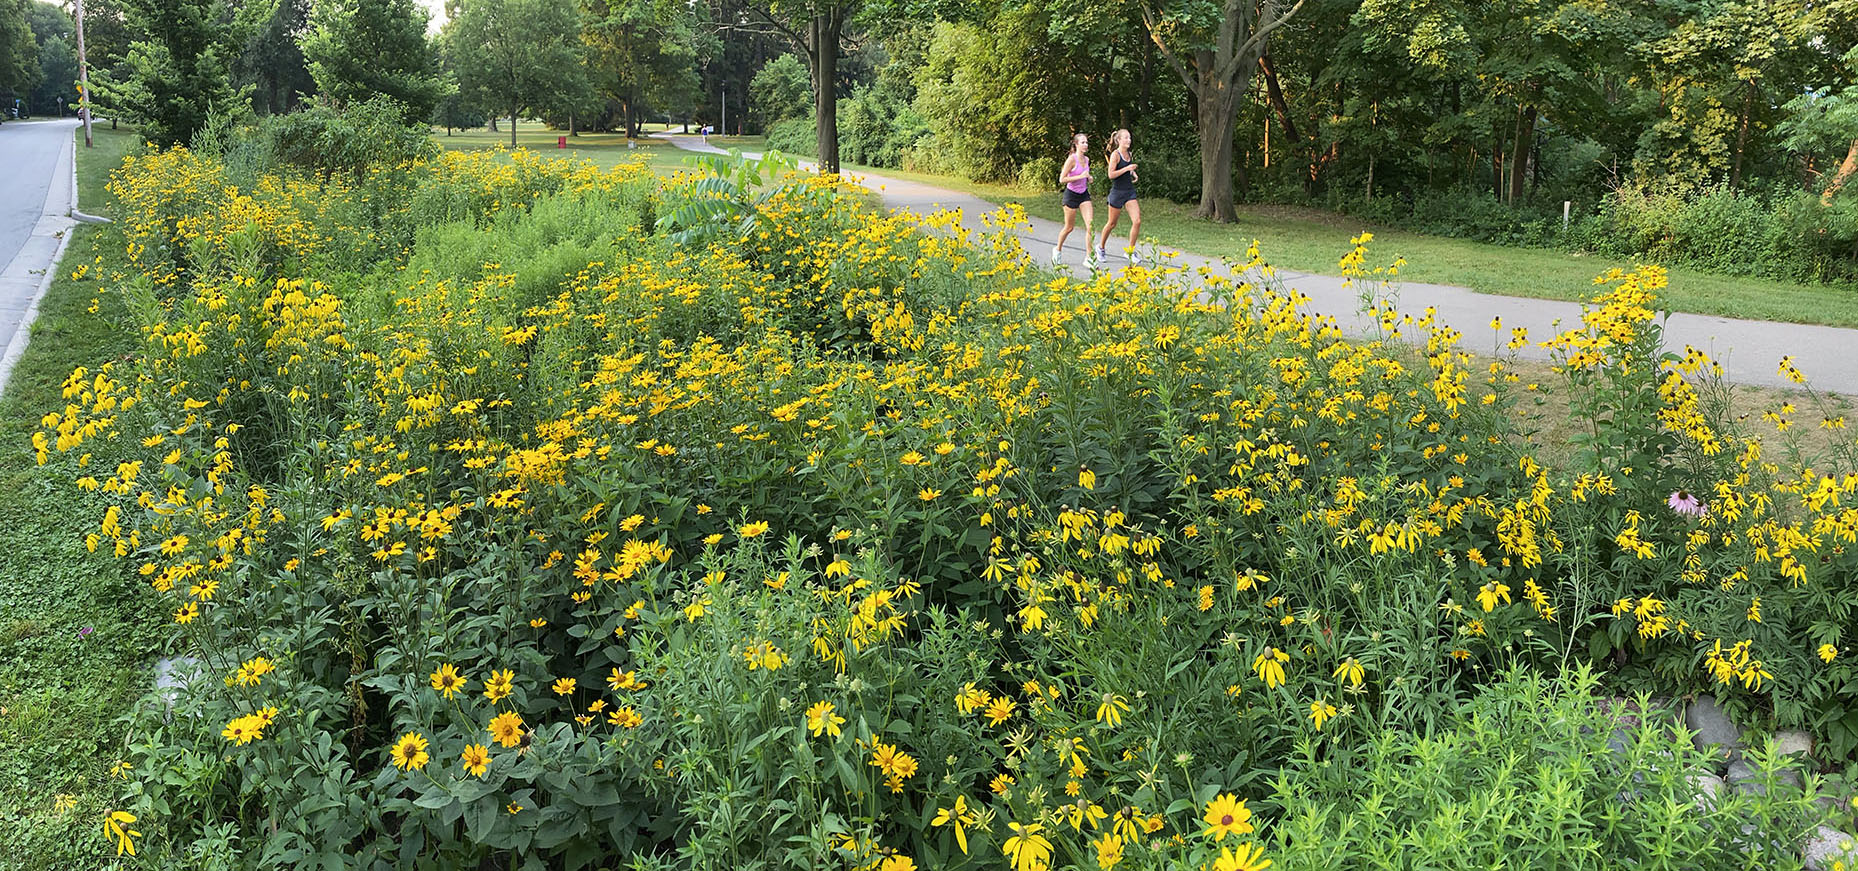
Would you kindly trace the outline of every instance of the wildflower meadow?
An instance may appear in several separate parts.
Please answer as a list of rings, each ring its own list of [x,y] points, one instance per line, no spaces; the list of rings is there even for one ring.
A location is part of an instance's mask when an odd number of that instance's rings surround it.
[[[1764,414],[1739,411],[1704,352],[1661,347],[1658,267],[1599,275],[1586,318],[1553,337],[1496,331],[1495,349],[1396,301],[1397,266],[1379,266],[1369,240],[1338,254],[1381,326],[1354,338],[1277,279],[1256,245],[1221,272],[1142,266],[1074,276],[1045,269],[1018,246],[1011,209],[970,233],[954,217],[885,212],[840,177],[798,174],[778,161],[714,158],[671,175],[515,154],[418,149],[322,171],[230,146],[136,152],[113,175],[123,247],[81,278],[135,349],[77,367],[30,439],[47,479],[98,509],[84,545],[114,556],[179,680],[129,710],[112,805],[93,825],[95,851],[124,867],[834,869],[1800,868],[1800,843],[1824,824],[1853,830],[1847,785],[1858,748],[1858,460],[1846,421],[1809,392]],[[1722,757],[1692,744],[1673,710],[1705,692],[1755,733],[1802,729],[1815,739],[1805,760],[1753,741],[1743,760],[1765,787],[1697,796]],[[1576,421],[1573,438],[1540,438],[1541,409]],[[1533,342],[1555,355],[1552,369],[1513,356]]]

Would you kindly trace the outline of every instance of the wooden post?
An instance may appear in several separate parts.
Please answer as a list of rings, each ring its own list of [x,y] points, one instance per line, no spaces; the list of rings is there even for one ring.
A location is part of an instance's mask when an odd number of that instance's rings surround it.
[[[83,0],[75,0],[75,25],[79,71],[80,113],[84,130],[85,144],[87,148],[93,147],[91,123],[91,103],[89,99],[83,4]]]
[[[1563,228],[1565,232],[1568,229],[1570,221],[1571,205],[1571,201],[1564,201],[1563,216]]]

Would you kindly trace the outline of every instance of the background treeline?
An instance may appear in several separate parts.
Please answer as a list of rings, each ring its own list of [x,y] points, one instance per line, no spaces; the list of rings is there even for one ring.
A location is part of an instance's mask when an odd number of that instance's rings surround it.
[[[401,104],[405,122],[461,129],[537,118],[567,131],[620,130],[639,136],[646,122],[717,126],[726,133],[767,134],[774,148],[857,165],[897,167],[1050,190],[1070,132],[1134,131],[1145,195],[1199,204],[1202,216],[1231,221],[1235,202],[1309,204],[1434,234],[1636,257],[1736,274],[1846,283],[1858,280],[1858,194],[1845,184],[1858,164],[1858,0],[1251,0],[1217,7],[1183,0],[920,0],[704,0],[450,0],[444,27],[429,35],[426,11],[412,0],[94,0],[86,5],[89,51],[104,113],[136,120],[157,143],[189,142],[205,125],[322,104],[338,108],[383,94]],[[39,0],[0,0],[0,97],[17,93],[43,114],[74,93],[69,12]]]

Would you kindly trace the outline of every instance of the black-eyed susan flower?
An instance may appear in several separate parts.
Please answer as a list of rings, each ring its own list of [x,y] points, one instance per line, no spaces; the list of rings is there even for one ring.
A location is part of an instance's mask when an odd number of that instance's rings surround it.
[[[468,744],[461,754],[461,762],[464,769],[468,774],[477,777],[483,777],[490,761],[489,749],[484,744]]]
[[[1246,806],[1246,801],[1228,793],[1217,795],[1204,809],[1203,820],[1207,825],[1203,835],[1222,841],[1228,834],[1248,834],[1255,830],[1251,823],[1252,813]]]
[[[523,732],[523,722],[521,716],[514,712],[503,712],[494,717],[486,728],[498,745],[506,748],[515,746],[520,742]]]
[[[427,752],[428,740],[417,732],[409,732],[396,741],[391,751],[391,758],[395,767],[409,771],[422,769],[430,760]]]
[[[467,680],[460,674],[455,665],[448,663],[444,663],[430,675],[430,686],[441,694],[445,699],[450,700],[467,685]]]
[[[1002,848],[1005,855],[1011,860],[1014,871],[1045,871],[1051,867],[1052,843],[1042,834],[1043,826],[1037,823],[1021,824],[1017,822],[1009,822],[1009,827],[1013,833],[1003,844]]]
[[[978,823],[978,817],[969,808],[963,795],[957,795],[951,807],[939,808],[930,825],[935,827],[948,826],[953,829],[959,847],[965,856],[968,852],[968,844],[966,836],[967,828]]]

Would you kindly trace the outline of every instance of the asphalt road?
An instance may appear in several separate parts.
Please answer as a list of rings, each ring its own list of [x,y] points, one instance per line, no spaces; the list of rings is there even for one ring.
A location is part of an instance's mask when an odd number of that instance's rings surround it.
[[[0,175],[6,181],[0,182],[0,268],[11,262],[25,244],[42,214],[60,151],[71,144],[74,122],[50,120],[44,121],[8,122],[0,125],[0,167],[5,169]]]

